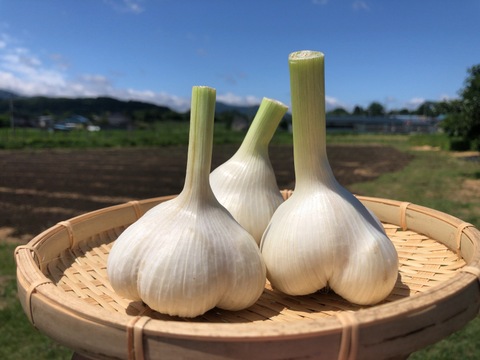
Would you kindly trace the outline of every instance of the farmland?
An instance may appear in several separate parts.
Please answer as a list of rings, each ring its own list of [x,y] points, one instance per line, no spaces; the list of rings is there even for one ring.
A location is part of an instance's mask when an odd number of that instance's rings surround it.
[[[187,155],[187,147],[175,146],[156,148],[89,149],[69,149],[0,151],[0,168],[2,172],[0,179],[0,227],[9,232],[9,236],[26,237],[36,234],[58,222],[86,212],[128,201],[178,193],[182,189]],[[400,169],[408,163],[412,156],[392,148],[374,145],[355,147],[347,145],[335,145],[328,148],[334,172],[343,186],[372,179],[383,173]],[[293,188],[294,182],[292,146],[287,145],[275,145],[270,150],[272,165],[275,170],[280,188]],[[212,168],[216,167],[230,157],[236,151],[237,145],[219,145],[214,148]]]

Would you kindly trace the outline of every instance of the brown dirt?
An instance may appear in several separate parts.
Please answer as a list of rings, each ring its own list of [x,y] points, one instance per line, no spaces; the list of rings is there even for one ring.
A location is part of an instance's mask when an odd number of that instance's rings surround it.
[[[170,148],[140,149],[39,150],[0,151],[0,241],[25,243],[33,236],[61,221],[90,211],[136,199],[142,199],[179,193],[182,189],[187,155],[187,149],[183,147],[168,147]],[[383,173],[399,170],[410,161],[411,155],[400,152],[393,148],[382,146],[342,146],[328,146],[329,159],[338,181],[344,186],[373,179]],[[293,152],[291,146],[272,146],[270,150],[271,161],[276,173],[280,189],[294,188]],[[237,147],[232,145],[214,146],[212,169],[224,162],[233,154]]]

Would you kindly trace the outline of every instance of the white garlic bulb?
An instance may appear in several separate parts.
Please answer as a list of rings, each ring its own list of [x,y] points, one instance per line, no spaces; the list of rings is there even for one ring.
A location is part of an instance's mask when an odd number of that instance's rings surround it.
[[[213,127],[215,103],[215,89],[204,87],[193,87],[187,170],[184,188],[178,197],[155,206],[122,233],[112,247],[107,264],[107,273],[113,289],[119,294],[133,300],[142,300],[153,309],[166,314],[184,317],[194,317],[202,314],[216,306],[228,310],[239,310],[251,306],[262,294],[266,279],[266,269],[256,242],[250,234],[240,226],[214,196],[209,184],[213,137]]]
[[[398,274],[398,256],[395,248],[377,219],[362,203],[336,181],[327,159],[326,148],[324,73],[324,57],[322,53],[307,51],[291,53],[289,58],[294,148],[294,160],[296,183],[293,195],[280,206],[274,214],[262,238],[260,247],[267,267],[267,276],[274,288],[292,295],[310,294],[327,286],[350,302],[363,305],[377,303],[387,297],[395,285]]]
[[[222,205],[226,207],[235,219],[251,234],[259,244],[264,231],[276,209],[283,201],[270,160],[268,152],[268,146],[280,121],[288,109],[285,105],[272,99],[264,98],[261,103],[257,113],[240,147],[232,157],[213,171],[210,176],[211,187],[216,197]]]

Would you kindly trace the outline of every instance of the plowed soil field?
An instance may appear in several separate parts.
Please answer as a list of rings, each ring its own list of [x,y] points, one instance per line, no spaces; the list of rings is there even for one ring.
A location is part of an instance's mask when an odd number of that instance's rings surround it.
[[[0,241],[26,242],[33,236],[63,220],[94,210],[129,201],[179,193],[183,186],[187,154],[186,146],[149,149],[130,148],[120,149],[56,150],[40,150],[0,151]],[[387,146],[361,146],[335,145],[328,147],[328,156],[334,172],[339,182],[347,188],[349,184],[371,180],[383,173],[401,170],[410,160],[412,156]],[[294,188],[293,150],[291,146],[271,146],[270,151],[271,161],[277,176],[278,185],[281,189]],[[238,146],[228,145],[214,146],[212,164],[212,169],[224,162],[235,152]]]

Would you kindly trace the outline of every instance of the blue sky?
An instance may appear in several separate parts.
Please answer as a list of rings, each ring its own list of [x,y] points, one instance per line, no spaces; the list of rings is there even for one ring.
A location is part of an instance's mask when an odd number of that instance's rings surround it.
[[[350,110],[356,105],[365,106],[376,100],[389,109],[414,108],[426,100],[437,101],[458,96],[469,67],[480,63],[480,0],[246,0],[240,1],[208,0],[0,0],[0,88],[26,95],[67,96],[111,96],[124,99],[136,99],[165,105],[177,110],[189,108],[191,86],[208,85],[216,88],[218,100],[232,104],[247,105],[259,103],[262,97],[270,97],[290,105],[288,63],[288,53],[298,50],[316,50],[325,53],[326,95],[328,107],[342,106]]]

